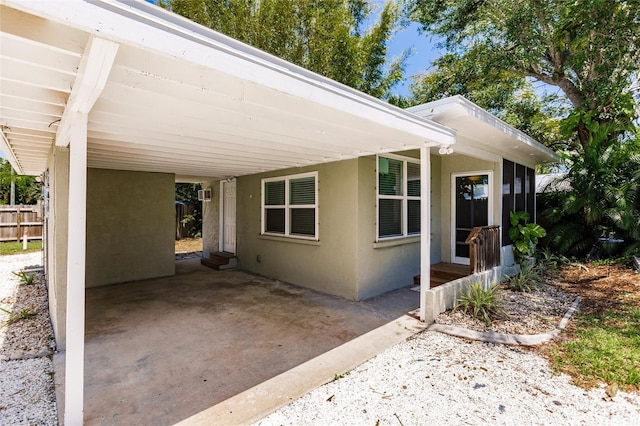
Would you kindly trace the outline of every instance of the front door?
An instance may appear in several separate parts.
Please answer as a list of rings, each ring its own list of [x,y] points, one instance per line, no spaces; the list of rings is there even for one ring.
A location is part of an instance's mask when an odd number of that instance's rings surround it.
[[[492,176],[491,172],[478,172],[471,174],[454,174],[452,178],[452,186],[453,190],[452,199],[452,220],[453,224],[452,241],[452,263],[469,264],[469,246],[465,241],[473,227],[490,225],[492,220],[492,197],[491,184]]]
[[[222,187],[222,228],[222,251],[235,254],[236,248],[236,180],[223,182]]]

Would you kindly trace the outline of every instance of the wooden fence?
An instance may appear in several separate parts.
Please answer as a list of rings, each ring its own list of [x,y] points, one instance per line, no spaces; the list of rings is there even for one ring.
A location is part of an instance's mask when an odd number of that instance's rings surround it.
[[[26,229],[28,240],[42,240],[43,226],[42,205],[0,205],[0,241],[21,241]]]

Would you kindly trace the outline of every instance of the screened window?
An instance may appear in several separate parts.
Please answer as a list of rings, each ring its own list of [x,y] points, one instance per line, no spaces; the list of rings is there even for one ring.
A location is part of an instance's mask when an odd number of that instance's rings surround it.
[[[378,239],[397,237],[403,237],[411,235],[420,235],[420,192],[421,188],[420,175],[420,165],[418,160],[394,156],[378,156],[378,179],[377,202],[378,224],[377,228],[378,234]]]
[[[262,179],[262,234],[267,234],[314,239],[318,239],[318,215],[317,192],[317,172],[303,174],[284,177]]]
[[[510,226],[510,211],[525,211],[529,213],[531,222],[535,222],[536,218],[535,203],[535,170],[505,159],[503,162],[503,185],[502,194],[503,198],[502,215],[503,222],[502,233],[502,245],[510,245],[512,242],[508,234],[508,230]]]

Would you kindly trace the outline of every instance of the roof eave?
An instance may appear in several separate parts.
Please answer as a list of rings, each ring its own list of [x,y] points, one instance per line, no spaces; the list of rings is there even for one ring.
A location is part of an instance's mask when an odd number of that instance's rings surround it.
[[[476,104],[460,95],[457,95],[409,108],[406,110],[426,118],[432,118],[437,121],[439,117],[446,117],[447,113],[462,112],[468,116],[479,120],[493,127],[506,134],[518,142],[528,146],[537,151],[545,160],[543,163],[550,163],[560,161],[560,157],[556,153],[528,135],[505,122]]]

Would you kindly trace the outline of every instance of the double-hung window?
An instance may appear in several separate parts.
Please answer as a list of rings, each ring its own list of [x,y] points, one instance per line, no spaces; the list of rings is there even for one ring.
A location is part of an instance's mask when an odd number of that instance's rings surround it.
[[[317,172],[312,172],[282,177],[262,179],[262,226],[261,233],[268,235],[277,235],[289,237],[311,239],[318,240],[318,215]]]
[[[420,165],[419,160],[405,157],[387,155],[377,157],[377,174],[378,178],[377,201],[377,240],[389,238],[405,237],[420,234],[420,192],[421,188],[420,175]]]

